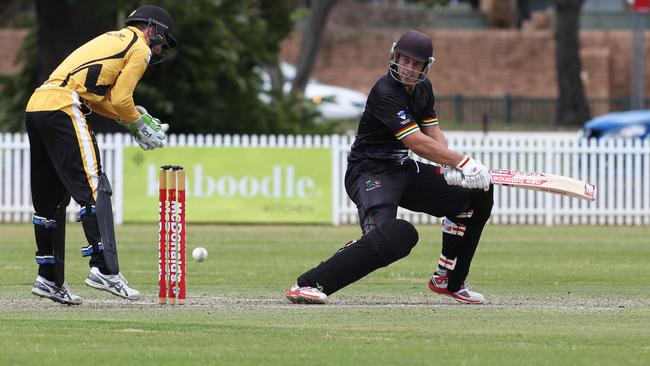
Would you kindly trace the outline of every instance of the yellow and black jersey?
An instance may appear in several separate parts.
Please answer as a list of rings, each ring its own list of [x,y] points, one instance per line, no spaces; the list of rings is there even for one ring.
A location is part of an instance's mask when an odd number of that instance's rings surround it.
[[[151,55],[151,51],[144,38],[143,32],[134,27],[129,27],[116,31],[107,32],[88,42],[74,51],[57,67],[46,82],[34,92],[27,106],[27,112],[61,110],[80,100],[92,110],[107,117],[128,122],[136,120],[141,114],[137,112],[133,99],[133,91],[147,68]]]

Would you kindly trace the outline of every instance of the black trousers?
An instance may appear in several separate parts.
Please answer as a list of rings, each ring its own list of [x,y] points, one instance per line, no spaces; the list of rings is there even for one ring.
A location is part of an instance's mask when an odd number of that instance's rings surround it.
[[[454,292],[460,288],[468,275],[470,266],[484,226],[489,218],[493,203],[493,190],[486,191],[470,189],[448,185],[442,175],[436,173],[433,165],[417,162],[410,159],[401,164],[366,159],[349,163],[345,178],[345,185],[348,195],[357,206],[362,232],[365,234],[395,219],[398,207],[402,207],[412,211],[424,213],[437,217],[447,217],[450,221],[446,222],[447,226],[451,225],[455,230],[447,230],[443,228],[441,257],[453,262],[454,266],[449,271],[449,289]]]
[[[30,143],[31,173],[31,186],[32,200],[36,216],[53,220],[58,206],[68,200],[70,196],[83,207],[94,205],[97,185],[101,170],[100,155],[95,136],[87,125],[83,115],[77,107],[72,106],[62,110],[31,112],[26,113],[26,128]],[[52,255],[52,244],[48,242],[48,235],[41,235],[42,227],[35,225],[37,248],[36,259]],[[89,220],[82,220],[85,234],[89,245],[96,248],[100,240],[99,229],[95,218]],[[97,252],[91,255],[90,265],[103,268],[103,255]],[[39,263],[39,274],[51,280],[50,263]]]
[[[443,176],[435,173],[435,167],[429,164],[421,163],[409,159],[402,164],[397,164],[368,160],[350,163],[345,176],[345,187],[349,197],[357,205],[362,233],[366,233],[374,228],[396,218],[398,206],[417,212],[421,212],[437,217],[452,217],[470,208],[475,191],[456,186],[451,186],[447,184]]]

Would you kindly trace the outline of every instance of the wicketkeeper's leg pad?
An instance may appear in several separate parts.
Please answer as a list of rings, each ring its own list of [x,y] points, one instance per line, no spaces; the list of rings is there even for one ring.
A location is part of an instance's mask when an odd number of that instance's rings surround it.
[[[65,248],[66,226],[66,209],[70,201],[71,197],[67,195],[58,206],[55,214],[56,226],[52,233],[52,243],[53,253],[55,261],[53,269],[54,281],[57,286],[63,286],[65,278]]]
[[[307,286],[317,288],[329,295],[358,280],[377,269],[388,265],[408,255],[418,240],[418,234],[413,225],[403,220],[395,219],[364,235],[358,240],[349,243],[338,251],[330,258],[300,276],[297,283],[302,287]]]
[[[37,249],[35,256],[36,263],[39,265],[39,275],[53,282],[53,272],[52,268],[55,263],[54,255],[52,245],[52,233],[56,226],[56,220],[53,218],[49,218],[35,214],[34,213],[33,220],[35,237]]]
[[[103,248],[103,263],[108,274],[119,274],[119,266],[116,241],[115,237],[113,216],[111,199],[112,193],[112,188],[109,180],[104,172],[100,176],[97,190],[96,209],[96,218]],[[99,269],[103,272],[103,267]]]
[[[103,247],[100,241],[101,239],[99,228],[97,224],[96,210],[95,205],[86,205],[81,208],[79,212],[79,220],[82,224],[86,238],[87,245],[81,247],[81,253],[83,257],[91,256],[100,254],[103,250]]]
[[[96,211],[95,205],[87,205],[82,207],[79,213],[79,220],[82,224],[83,229],[86,239],[87,244],[81,247],[81,253],[83,257],[90,257],[89,264],[90,266],[99,268],[101,272],[107,274],[109,273],[106,268],[104,258],[104,247],[101,241],[101,236]]]
[[[36,261],[39,266],[39,275],[47,280],[54,281],[57,286],[62,286],[64,281],[65,243],[66,215],[66,208],[70,201],[70,197],[66,196],[61,202],[56,209],[53,216],[49,218],[35,213],[33,217],[33,220],[37,250],[35,257]]]

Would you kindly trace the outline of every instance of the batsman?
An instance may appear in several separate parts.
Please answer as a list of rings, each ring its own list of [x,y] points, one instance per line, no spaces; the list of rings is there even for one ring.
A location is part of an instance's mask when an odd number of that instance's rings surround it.
[[[102,171],[100,155],[95,135],[86,122],[86,116],[93,111],[117,121],[128,129],[140,147],[146,150],[164,147],[168,125],[152,117],[144,108],[134,105],[133,92],[147,67],[165,59],[168,50],[176,46],[176,41],[172,34],[172,18],[164,9],[151,5],[143,5],[131,13],[125,21],[125,28],[100,35],[72,52],[51,74],[48,80],[33,92],[26,108],[26,128],[30,142],[32,200],[35,212],[33,220],[37,250],[35,257],[38,268],[38,275],[31,291],[35,295],[68,305],[79,305],[83,300],[70,290],[64,278],[66,208],[72,197],[81,207],[79,215],[87,243],[82,246],[81,254],[89,259],[90,271],[84,282],[89,286],[131,300],[140,299],[140,293],[129,286],[119,268],[111,202],[112,191],[108,178]]]
[[[416,229],[407,221],[396,219],[398,206],[442,218],[442,249],[427,287],[432,291],[463,303],[477,304],[485,302],[484,296],[468,286],[466,279],[485,224],[490,216],[493,204],[493,190],[488,169],[479,162],[470,157],[449,149],[436,115],[432,84],[426,77],[434,61],[432,40],[425,33],[408,31],[391,47],[388,65],[388,72],[377,81],[369,94],[348,159],[345,183],[347,194],[357,206],[362,237],[345,245],[330,258],[299,276],[296,284],[284,295],[291,301],[297,303],[323,303],[332,294],[377,269],[388,265],[408,255],[419,239]],[[409,150],[427,160],[452,167],[445,175],[438,174],[435,165],[418,162],[409,156]]]

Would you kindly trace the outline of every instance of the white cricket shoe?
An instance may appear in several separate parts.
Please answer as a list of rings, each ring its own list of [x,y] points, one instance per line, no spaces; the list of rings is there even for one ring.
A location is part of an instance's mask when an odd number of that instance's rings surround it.
[[[296,284],[294,284],[289,291],[286,291],[285,294],[286,298],[293,303],[314,304],[324,304],[328,296],[320,290],[316,288],[312,287],[301,287]]]
[[[450,296],[459,302],[470,304],[480,304],[485,302],[485,297],[481,293],[471,290],[468,284],[465,281],[457,292],[452,292],[447,289],[448,279],[446,276],[440,276],[435,272],[431,279],[427,284],[430,290],[440,294]]]
[[[42,298],[46,298],[59,303],[67,305],[78,305],[82,304],[82,299],[78,296],[70,291],[68,286],[65,282],[61,287],[56,286],[54,282],[48,280],[39,275],[36,280],[31,290],[31,293]]]
[[[131,300],[136,300],[140,299],[140,295],[139,291],[129,287],[128,282],[121,273],[114,275],[106,275],[101,273],[97,267],[92,267],[85,281],[85,284],[93,288],[106,291],[123,298]]]

